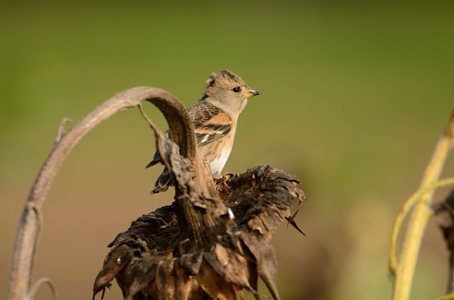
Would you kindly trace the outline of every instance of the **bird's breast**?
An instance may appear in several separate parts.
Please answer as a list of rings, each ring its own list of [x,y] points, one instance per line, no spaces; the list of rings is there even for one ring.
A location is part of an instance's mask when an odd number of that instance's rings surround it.
[[[232,149],[231,147],[226,147],[221,150],[219,154],[214,156],[212,161],[208,163],[212,174],[218,176],[220,175],[228,159]]]

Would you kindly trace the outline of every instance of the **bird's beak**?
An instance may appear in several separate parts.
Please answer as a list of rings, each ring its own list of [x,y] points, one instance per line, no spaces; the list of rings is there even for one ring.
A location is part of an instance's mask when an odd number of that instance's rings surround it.
[[[248,99],[254,96],[262,94],[262,92],[258,90],[251,88],[249,88],[245,97],[247,99]]]

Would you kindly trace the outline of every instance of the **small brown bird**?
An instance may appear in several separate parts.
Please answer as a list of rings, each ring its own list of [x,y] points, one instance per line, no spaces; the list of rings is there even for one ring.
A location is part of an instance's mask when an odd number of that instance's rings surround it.
[[[189,115],[194,125],[194,129],[197,141],[197,149],[202,157],[208,165],[211,172],[214,176],[219,176],[231,152],[233,145],[237,123],[238,116],[243,110],[249,98],[261,94],[261,92],[248,86],[241,77],[228,70],[222,70],[218,73],[212,73],[207,82],[206,88],[200,99],[195,103],[187,108]],[[170,171],[166,168],[157,180],[154,189],[151,193],[156,193],[166,191],[171,183]],[[161,161],[160,154],[156,152],[153,159],[146,167],[150,167]]]

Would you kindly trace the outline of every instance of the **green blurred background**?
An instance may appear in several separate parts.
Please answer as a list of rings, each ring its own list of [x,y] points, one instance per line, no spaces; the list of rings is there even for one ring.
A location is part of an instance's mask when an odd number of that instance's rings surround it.
[[[283,299],[389,299],[391,289],[387,274],[387,252],[392,221],[401,204],[416,189],[435,144],[454,107],[452,94],[454,65],[454,7],[451,2],[313,1],[191,2],[187,1],[31,2],[0,3],[0,239],[0,295],[5,295],[8,270],[15,232],[21,211],[32,182],[52,145],[58,124],[64,116],[77,121],[102,101],[127,88],[143,85],[161,87],[176,95],[187,106],[198,99],[211,72],[227,68],[241,75],[249,85],[263,91],[263,95],[252,99],[240,118],[235,147],[224,171],[240,172],[254,165],[268,164],[298,175],[308,198],[296,220],[308,235],[304,237],[283,224],[273,238],[279,261],[278,286]],[[44,227],[38,247],[33,279],[48,276],[55,282],[61,299],[89,299],[92,285],[108,251],[106,245],[140,215],[172,201],[172,193],[148,195],[161,168],[143,169],[154,153],[153,135],[135,108],[121,113],[99,126],[77,145],[59,172],[44,207]],[[436,226],[430,222],[418,265],[412,299],[432,299],[445,291],[448,254]],[[167,125],[155,109],[147,104],[146,109],[163,130]],[[121,299],[116,283],[106,295],[106,299]],[[454,175],[454,160],[449,158],[443,176]],[[43,287],[36,299],[50,299],[50,292]],[[435,195],[435,201],[441,201],[449,190],[443,189]]]

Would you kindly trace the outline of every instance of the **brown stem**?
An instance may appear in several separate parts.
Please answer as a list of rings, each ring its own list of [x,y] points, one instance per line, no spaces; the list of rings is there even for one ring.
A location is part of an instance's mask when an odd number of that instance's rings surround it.
[[[172,139],[178,144],[182,156],[191,159],[195,157],[195,142],[192,124],[184,106],[172,95],[166,91],[158,88],[148,87],[136,87],[124,91],[112,97],[97,107],[80,121],[67,133],[56,140],[55,144],[39,172],[32,187],[27,200],[18,226],[11,265],[9,272],[8,299],[28,299],[34,255],[41,226],[41,208],[55,176],[63,161],[72,149],[80,140],[84,136],[96,126],[116,113],[138,105],[145,99],[155,104],[164,114],[171,130]]]
[[[449,266],[448,281],[446,294],[453,294],[454,292],[454,281],[453,283],[454,277],[454,255],[451,251],[449,258]]]
[[[447,286],[447,294],[454,294],[454,191],[453,189],[444,202],[441,203],[434,206],[434,213],[436,222],[441,230],[446,243],[446,246],[449,251],[449,268]]]
[[[176,211],[182,232],[182,240],[189,239],[190,243],[190,247],[200,247],[210,242],[214,236],[216,231],[215,220],[216,216],[227,213],[227,209],[217,195],[214,185],[203,162],[196,154],[188,161],[190,170],[185,168],[187,163],[181,160],[181,156],[185,157],[178,152],[164,135],[158,129],[144,111],[140,104],[139,109],[142,115],[154,132],[156,141],[156,147],[163,162],[170,171],[173,177],[176,191],[175,195]],[[196,206],[205,210],[205,212],[197,211]]]

